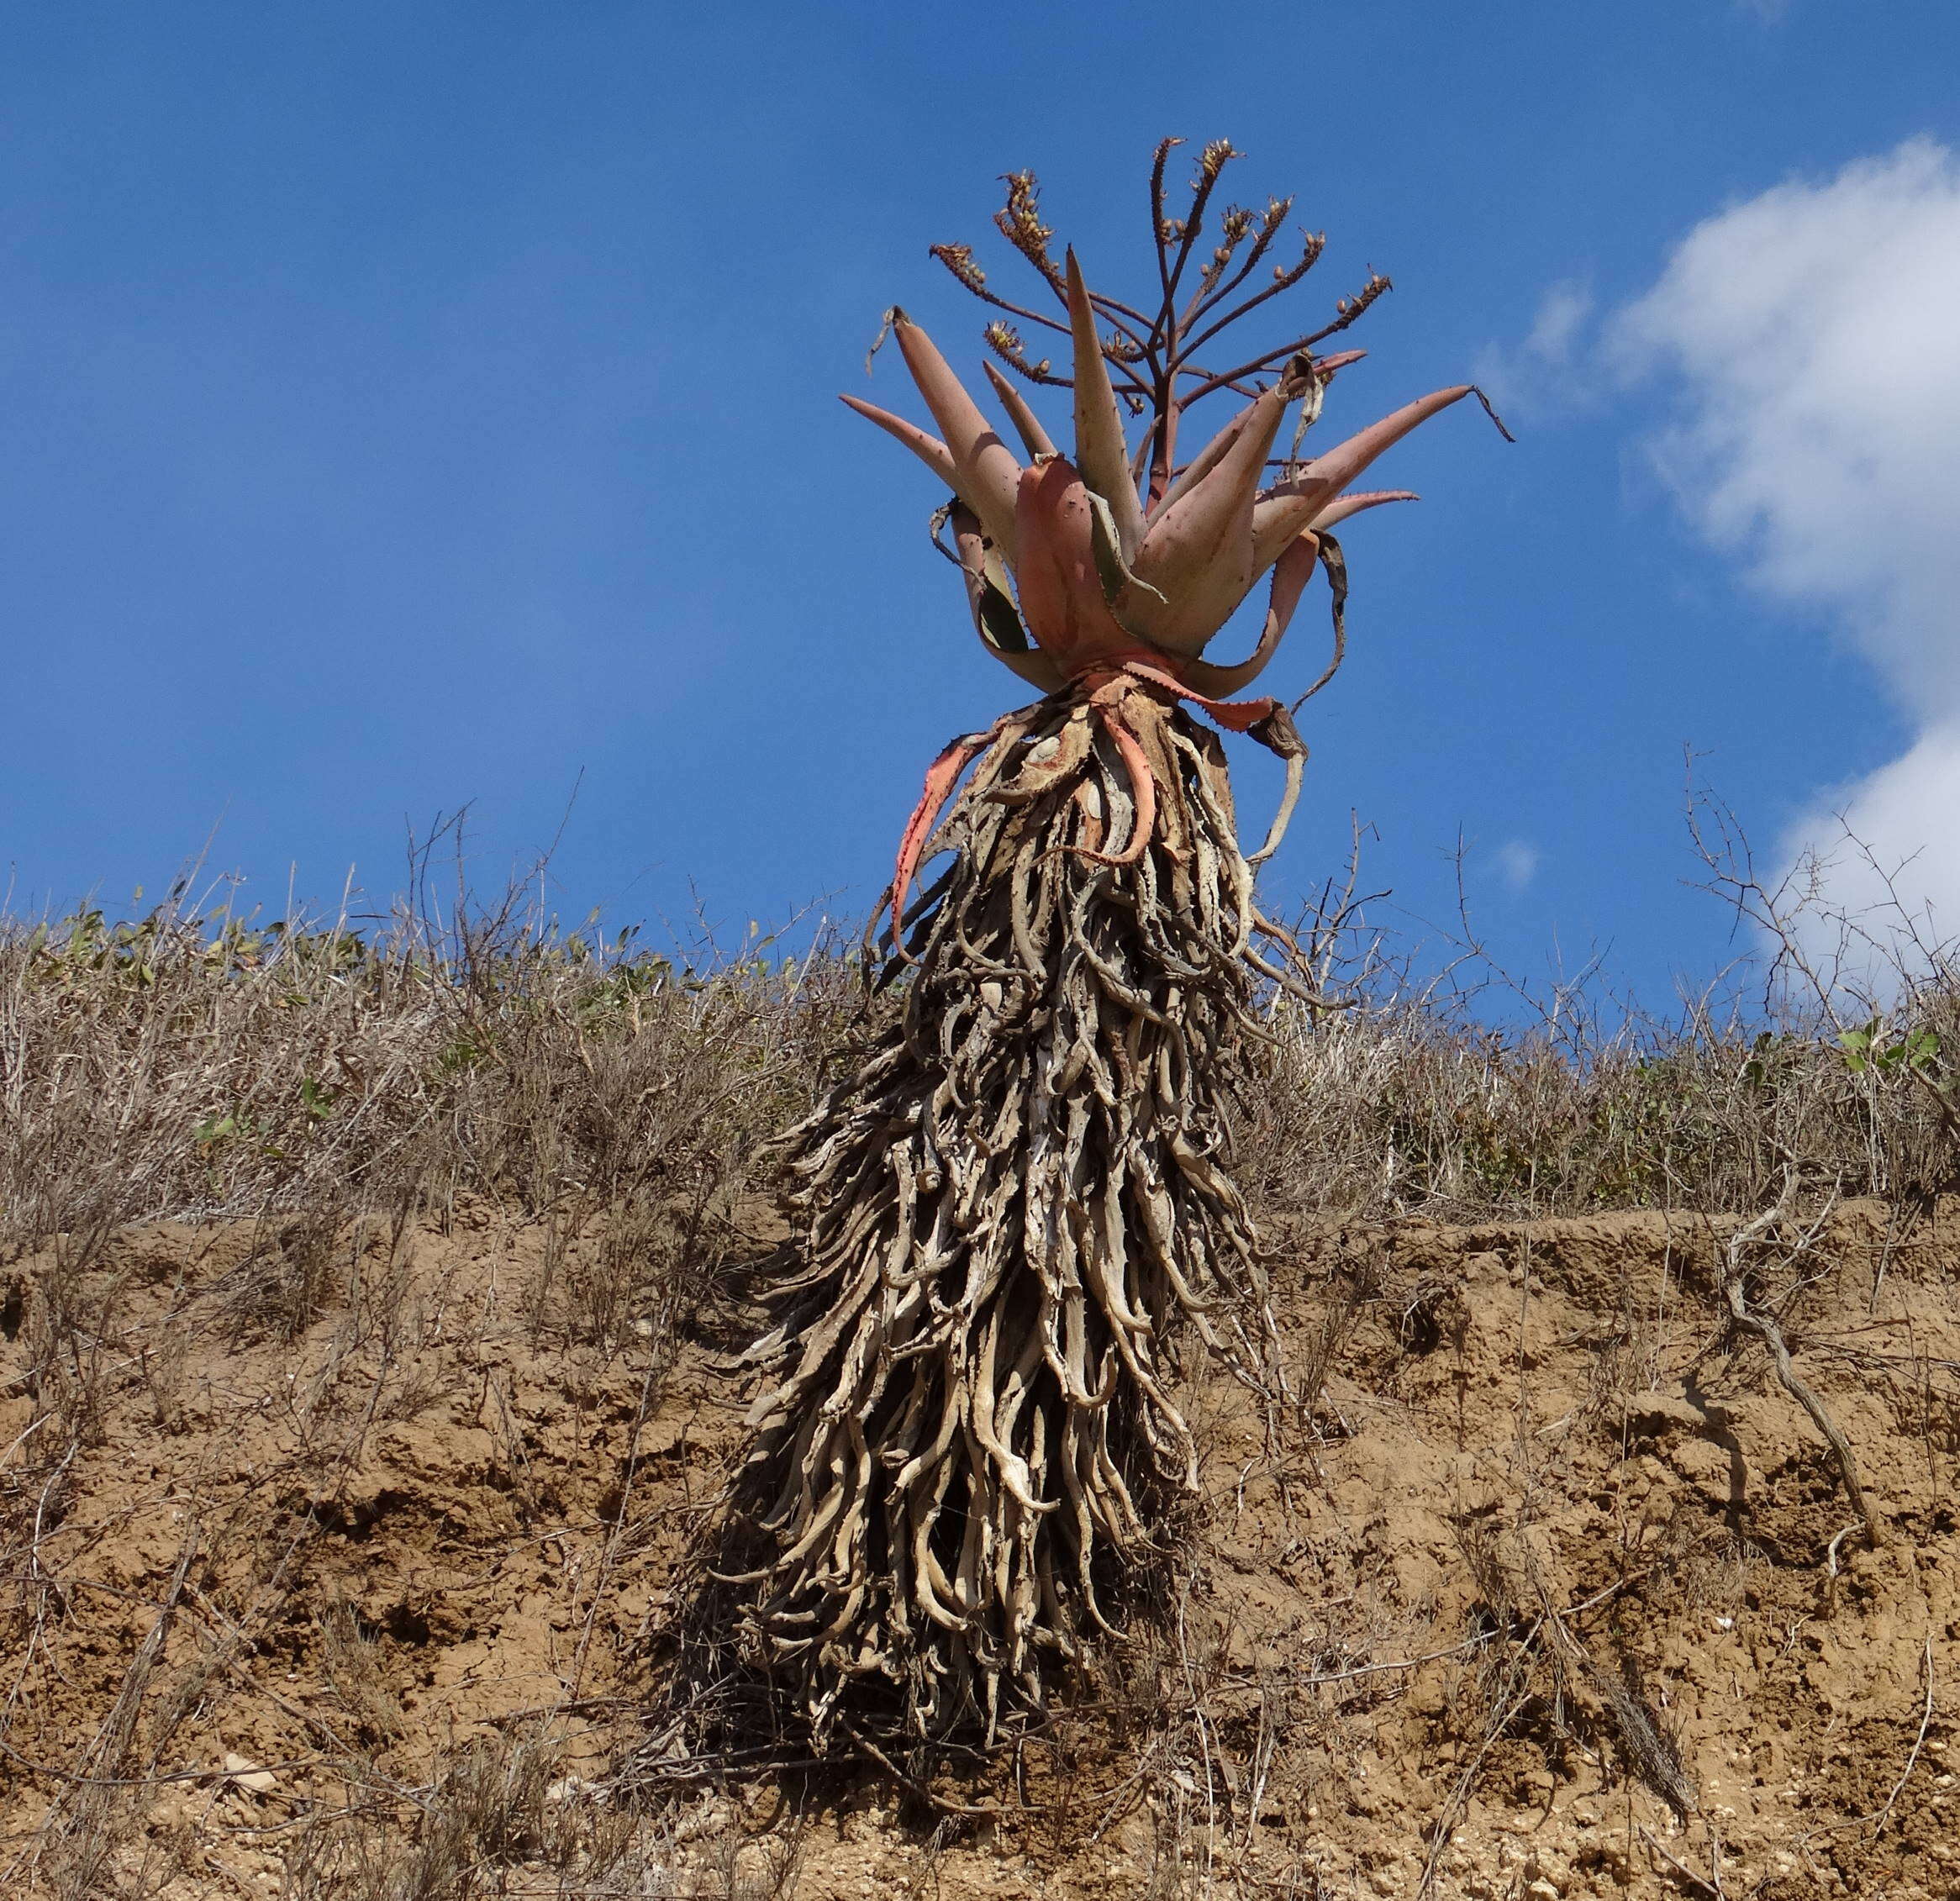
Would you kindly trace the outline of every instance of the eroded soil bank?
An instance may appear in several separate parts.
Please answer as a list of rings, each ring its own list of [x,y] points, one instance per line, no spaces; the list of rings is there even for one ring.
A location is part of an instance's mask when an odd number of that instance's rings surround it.
[[[737,1289],[681,1303],[635,1285],[630,1234],[461,1200],[445,1221],[348,1231],[226,1222],[127,1230],[82,1273],[55,1246],[0,1266],[0,1512],[4,1514],[0,1889],[10,1894],[424,1898],[482,1894],[1522,1896],[1960,1896],[1955,1715],[1960,1689],[1960,1203],[1901,1217],[1861,1203],[1749,1241],[1749,1300],[1781,1319],[1794,1364],[1852,1445],[1884,1540],[1867,1542],[1820,1433],[1773,1376],[1761,1339],[1726,1335],[1718,1279],[1738,1222],[1642,1214],[1466,1229],[1420,1224],[1307,1229],[1274,1239],[1293,1415],[1269,1418],[1230,1381],[1198,1369],[1185,1394],[1205,1438],[1206,1527],[1188,1582],[1019,1757],[934,1793],[998,1815],[936,1812],[874,1775],[682,1782],[648,1758],[643,1710],[676,1561],[713,1498],[742,1396],[714,1360],[741,1323]],[[730,1258],[767,1241],[766,1216],[733,1211]]]

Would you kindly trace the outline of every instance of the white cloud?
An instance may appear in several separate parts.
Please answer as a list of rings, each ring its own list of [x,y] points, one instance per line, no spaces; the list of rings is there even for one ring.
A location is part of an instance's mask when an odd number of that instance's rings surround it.
[[[1960,163],[1946,147],[1921,138],[1818,183],[1788,182],[1710,218],[1689,234],[1651,291],[1614,319],[1608,334],[1624,360],[1677,383],[1680,420],[1654,440],[1656,460],[1692,521],[1769,596],[1827,619],[1870,662],[1917,740],[1905,756],[1856,784],[1825,793],[1783,844],[1789,862],[1810,849],[1836,859],[1834,895],[1857,903],[1878,891],[1877,874],[1844,850],[1844,825],[1868,844],[1879,866],[1902,866],[1899,891],[1914,908],[1930,903],[1946,931],[1960,925]]]
[[[1525,349],[1543,361],[1563,366],[1571,363],[1576,342],[1594,306],[1591,290],[1576,282],[1568,281],[1552,286],[1543,296],[1535,325],[1526,340]]]
[[[1931,931],[1944,938],[1960,928],[1960,724],[1944,723],[1924,732],[1908,752],[1834,798],[1823,798],[1799,834],[1787,842],[1794,849],[1810,848],[1830,858],[1827,881],[1835,904],[1860,914],[1897,903],[1914,919],[1930,910]]]
[[[1543,293],[1531,329],[1522,343],[1514,347],[1487,345],[1478,357],[1477,378],[1501,406],[1523,414],[1550,415],[1584,411],[1597,400],[1597,377],[1590,361],[1589,333],[1596,303],[1590,287],[1577,279],[1554,283]]]
[[[1514,893],[1520,893],[1527,887],[1535,877],[1541,861],[1541,855],[1537,848],[1522,840],[1512,840],[1499,846],[1495,854],[1499,873],[1507,888]]]

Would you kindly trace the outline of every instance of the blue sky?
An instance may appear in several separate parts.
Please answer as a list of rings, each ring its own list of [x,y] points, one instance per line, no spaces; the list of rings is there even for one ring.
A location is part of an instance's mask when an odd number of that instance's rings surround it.
[[[1352,812],[1374,828],[1368,871],[1414,917],[1448,917],[1458,832],[1478,924],[1520,970],[1606,945],[1624,977],[1657,998],[1727,955],[1726,920],[1694,892],[1681,812],[1684,744],[1773,860],[1845,798],[1878,798],[1901,856],[1942,806],[1947,721],[1920,656],[1952,645],[1938,619],[1948,501],[1894,543],[1897,509],[1880,494],[1852,556],[1830,554],[1844,505],[1798,479],[1859,455],[1870,424],[1905,428],[1960,336],[1936,276],[1880,340],[1888,388],[1840,413],[1831,366],[1960,197],[1960,10],[1937,0],[1771,4],[1239,6],[1088,5],[984,14],[868,5],[253,6],[15,8],[0,29],[0,632],[8,656],[0,843],[17,912],[96,898],[115,910],[202,849],[270,914],[355,883],[376,904],[402,883],[406,830],[469,803],[475,875],[492,887],[559,831],[553,898],[566,918],[746,919],[868,906],[931,754],[1025,693],[975,646],[956,578],[925,544],[931,478],[834,400],[840,389],[907,406],[895,355],[863,365],[883,307],[901,300],[961,365],[977,370],[981,313],[925,254],[935,240],[985,243],[1003,171],[1037,169],[1048,217],[1117,294],[1150,270],[1142,175],[1159,134],[1232,138],[1239,196],[1297,192],[1296,219],[1330,242],[1296,302],[1312,315],[1379,267],[1397,283],[1355,338],[1373,354],[1335,387],[1327,421],[1345,431],[1429,388],[1481,373],[1510,406],[1515,448],[1464,407],[1430,424],[1378,471],[1427,498],[1351,525],[1351,661],[1313,707],[1306,810],[1267,876],[1279,901],[1314,887],[1344,852]],[[1766,264],[1808,244],[1842,319],[1791,356],[1813,285]],[[1275,690],[1305,684],[1324,657],[1325,594],[1303,606]],[[1277,774],[1242,745],[1241,798],[1262,819]],[[1898,214],[1868,260],[1864,192]],[[1887,781],[1931,745],[1930,789]],[[1911,495],[1948,466],[1936,431]]]

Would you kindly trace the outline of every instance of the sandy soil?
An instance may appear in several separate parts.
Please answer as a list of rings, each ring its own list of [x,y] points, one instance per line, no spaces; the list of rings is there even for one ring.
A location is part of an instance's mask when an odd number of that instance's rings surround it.
[[[573,1894],[1199,1896],[1960,1896],[1955,1719],[1960,1672],[1960,1203],[1900,1219],[1864,1203],[1841,1208],[1805,1251],[1757,1247],[1752,1298],[1783,1315],[1796,1366],[1850,1440],[1884,1538],[1868,1545],[1826,1445],[1751,1335],[1726,1340],[1715,1277],[1733,1222],[1634,1214],[1491,1228],[1325,1227],[1281,1237],[1276,1268],[1297,1416],[1271,1421],[1229,1380],[1193,1373],[1209,1497],[1189,1578],[1020,1760],[938,1795],[1000,1814],[940,1814],[874,1777],[764,1777],[651,1803],[628,1799],[675,1561],[712,1498],[740,1395],[713,1367],[714,1310],[675,1330],[656,1298],[620,1282],[609,1337],[593,1338],[590,1237],[466,1199],[445,1223],[332,1235],[237,1223],[128,1230],[80,1285],[58,1247],[0,1267],[0,1511],[8,1529],[0,1653],[0,1893],[79,1896]]]

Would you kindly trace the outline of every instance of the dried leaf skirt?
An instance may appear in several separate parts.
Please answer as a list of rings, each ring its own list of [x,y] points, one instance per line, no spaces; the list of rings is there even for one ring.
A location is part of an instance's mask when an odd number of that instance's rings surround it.
[[[1228,1173],[1226,1110],[1255,991],[1253,876],[1238,844],[1220,737],[1157,694],[1119,688],[1115,707],[1046,701],[998,724],[934,841],[954,857],[907,919],[907,949],[884,972],[902,987],[902,1008],[789,1142],[798,1233],[797,1272],[774,1293],[776,1328],[751,1356],[772,1370],[749,1419],[756,1436],[735,1487],[737,1540],[756,1555],[744,1576],[743,1638],[756,1662],[791,1687],[820,1738],[838,1715],[921,1736],[983,1727],[1041,1700],[1043,1672],[1112,1625],[1144,1562],[1162,1556],[1198,1478],[1192,1435],[1172,1391],[1178,1341],[1193,1334],[1248,1377],[1267,1361],[1271,1328],[1251,1224]]]

